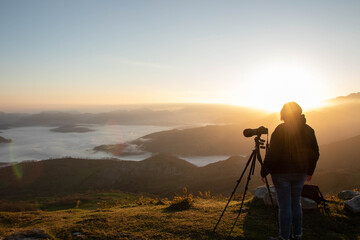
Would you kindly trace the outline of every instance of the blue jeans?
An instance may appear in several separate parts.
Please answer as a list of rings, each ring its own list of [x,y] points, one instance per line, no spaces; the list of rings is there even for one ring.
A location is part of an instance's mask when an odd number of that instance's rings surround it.
[[[306,179],[306,173],[294,173],[292,174],[272,174],[271,176],[276,190],[279,207],[279,225],[280,236],[286,239],[290,239],[290,231],[292,225],[292,230],[294,235],[302,235],[302,217],[301,198],[301,194],[304,183]]]

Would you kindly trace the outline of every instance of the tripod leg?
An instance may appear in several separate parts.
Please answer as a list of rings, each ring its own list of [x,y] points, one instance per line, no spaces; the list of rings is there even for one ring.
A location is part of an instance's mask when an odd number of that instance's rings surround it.
[[[274,205],[270,189],[268,181],[266,177],[265,176],[265,181],[266,185],[270,198],[272,206],[274,212],[274,216],[275,216],[278,229],[279,229],[279,221],[277,212],[275,208],[275,205]],[[263,163],[261,156],[260,151],[257,151],[256,155],[259,162],[262,167]]]
[[[241,213],[245,198],[247,190],[248,190],[248,186],[251,179],[251,175],[253,174],[255,166],[256,160],[256,155],[254,155],[250,170],[248,176],[247,182],[246,183],[245,188],[242,199],[241,204],[238,215],[237,216],[231,229],[229,235],[230,236],[234,228],[239,217]]]
[[[268,191],[272,206],[276,220],[277,226],[279,230],[279,221],[277,212],[275,208],[275,207],[271,193],[269,184],[267,178],[265,177],[266,186]]]
[[[256,150],[253,150],[252,154],[251,154],[245,167],[240,177],[237,181],[237,183],[226,205],[213,230],[213,232],[215,232],[217,227],[227,208],[232,198],[236,191],[236,190],[240,183],[250,163],[255,156],[256,158]]]

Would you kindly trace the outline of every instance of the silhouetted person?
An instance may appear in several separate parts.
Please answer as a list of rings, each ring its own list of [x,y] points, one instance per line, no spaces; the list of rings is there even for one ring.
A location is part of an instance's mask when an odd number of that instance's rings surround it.
[[[268,239],[283,239],[288,240],[290,237],[291,225],[292,227],[292,239],[302,239],[302,222],[301,193],[305,180],[310,181],[314,172],[319,155],[319,150],[314,131],[306,122],[305,116],[302,113],[302,109],[296,102],[289,102],[284,105],[280,113],[280,119],[284,122],[277,126],[271,137],[270,145],[261,170],[262,181],[270,173],[276,190],[279,208],[279,237],[272,237]]]

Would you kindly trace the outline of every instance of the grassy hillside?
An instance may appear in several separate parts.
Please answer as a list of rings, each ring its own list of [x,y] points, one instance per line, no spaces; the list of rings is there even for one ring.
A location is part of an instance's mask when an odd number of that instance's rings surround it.
[[[8,198],[27,195],[32,196],[45,196],[57,193],[70,193],[85,192],[91,190],[118,190],[127,192],[138,193],[144,192],[165,197],[173,196],[174,192],[181,192],[182,187],[186,187],[195,194],[199,191],[210,191],[215,194],[227,194],[231,192],[242,172],[248,159],[243,157],[237,156],[202,167],[198,167],[184,160],[168,154],[159,154],[142,161],[121,161],[113,159],[103,160],[76,159],[72,158],[55,159],[33,162],[25,162],[6,167],[0,168],[0,198]],[[342,168],[327,168],[328,162],[346,162],[342,159],[336,160],[337,155],[333,154],[327,158],[321,157],[313,179],[312,184],[317,184],[324,193],[332,192],[336,193],[342,190],[360,188],[360,171],[355,163]],[[261,184],[259,173],[261,167],[257,162],[255,173],[249,185],[251,191]],[[246,176],[239,186],[241,192],[246,181]],[[354,148],[355,154],[360,148]],[[341,143],[336,145],[341,148]]]
[[[171,200],[162,199],[164,205],[158,204],[158,199],[113,192],[111,193],[92,193],[56,198],[34,199],[30,201],[36,207],[30,211],[10,212],[0,208],[0,236],[6,236],[21,230],[37,228],[43,229],[54,239],[80,239],[73,234],[80,234],[82,239],[244,239],[248,240],[265,239],[269,236],[275,236],[277,232],[272,209],[265,206],[261,200],[253,199],[250,195],[246,201],[245,206],[231,236],[228,237],[229,230],[234,222],[240,203],[236,198],[229,206],[215,233],[212,231],[226,203],[227,198],[213,197],[207,195],[203,198],[195,198],[190,208],[182,211],[170,210]],[[351,214],[343,209],[343,202],[333,197],[330,202],[330,206],[327,211],[320,209],[304,213],[304,239],[360,239],[360,216]],[[13,206],[20,203],[13,201]],[[23,205],[29,202],[24,201]]]
[[[8,197],[14,195],[50,195],[55,193],[80,192],[91,190],[114,189],[133,193],[145,192],[165,196],[172,196],[174,192],[181,191],[182,187],[186,187],[193,192],[209,190],[217,194],[230,192],[234,184],[239,177],[247,159],[240,157],[233,157],[223,161],[202,167],[198,167],[184,160],[180,159],[168,154],[160,154],[142,161],[97,160],[67,158],[47,160],[35,162],[24,162],[8,167],[0,168],[0,197]],[[260,184],[260,178],[255,178],[250,187],[253,188]]]

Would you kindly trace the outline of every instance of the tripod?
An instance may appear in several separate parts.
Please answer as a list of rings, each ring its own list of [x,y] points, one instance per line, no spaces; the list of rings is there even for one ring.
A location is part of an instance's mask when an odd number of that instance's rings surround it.
[[[241,213],[249,183],[251,179],[251,175],[254,175],[256,162],[256,158],[258,160],[261,166],[263,165],[262,160],[260,152],[260,148],[266,148],[263,146],[265,142],[266,141],[260,138],[261,134],[260,134],[255,137],[254,142],[255,140],[255,147],[252,152],[240,177],[237,181],[237,183],[224,209],[220,217],[213,230],[214,233],[226,210],[242,179],[245,174],[248,167],[250,166],[250,167],[247,180],[242,198],[240,208],[237,216],[231,229],[229,233],[229,237],[230,236],[232,232]],[[270,189],[267,178],[265,178],[266,186],[269,193],[272,205],[275,215],[277,223],[278,228],[279,227],[279,223],[278,221],[277,214],[273,200],[271,196]]]

